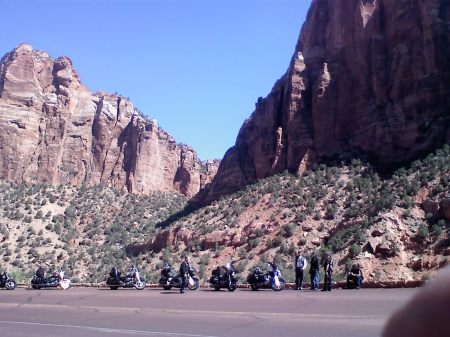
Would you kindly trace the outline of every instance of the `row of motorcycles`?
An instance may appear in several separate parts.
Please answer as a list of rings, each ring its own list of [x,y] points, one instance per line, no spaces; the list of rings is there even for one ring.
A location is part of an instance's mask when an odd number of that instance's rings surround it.
[[[252,290],[256,291],[260,289],[271,289],[275,291],[283,290],[285,286],[285,281],[281,276],[281,271],[275,264],[269,263],[269,271],[265,273],[258,266],[248,275],[247,280]],[[146,280],[140,276],[140,273],[137,267],[133,265],[123,277],[121,273],[116,267],[112,268],[106,281],[106,283],[112,290],[116,290],[120,287],[127,288],[134,288],[140,290],[144,289],[146,285]],[[47,278],[44,269],[40,267],[36,272],[31,281],[32,289],[51,288],[69,289],[71,285],[71,280],[65,277],[65,272],[61,270],[50,274]],[[237,289],[237,285],[236,270],[230,262],[213,270],[209,282],[216,291],[226,289],[231,292]],[[158,283],[165,290],[169,290],[173,288],[181,288],[182,284],[182,277],[170,264],[166,262],[161,271],[161,276]],[[193,267],[189,267],[189,271],[187,275],[187,288],[191,290],[196,290],[200,284],[199,280],[195,275],[196,271]],[[16,282],[4,271],[0,276],[0,288],[4,288],[12,290],[16,287]]]
[[[265,274],[259,267],[255,268],[253,272],[248,275],[247,280],[252,290],[256,291],[260,289],[271,289],[275,291],[284,290],[286,282],[281,276],[281,270],[273,263],[269,263],[270,270]],[[228,263],[213,270],[212,275],[208,281],[217,292],[222,289],[226,289],[231,292],[237,289],[237,285],[236,270],[232,264]],[[175,286],[177,288],[181,287],[181,276],[177,274],[171,265],[166,262],[161,272],[161,277],[158,284],[163,287],[163,289],[168,290]],[[195,276],[195,270],[191,267],[190,267],[187,287],[192,290],[199,288],[199,280]]]

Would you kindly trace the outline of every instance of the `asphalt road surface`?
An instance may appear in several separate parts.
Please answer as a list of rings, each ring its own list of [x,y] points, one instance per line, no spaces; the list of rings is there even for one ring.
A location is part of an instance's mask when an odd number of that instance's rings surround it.
[[[412,289],[391,289],[335,290],[331,292],[322,292],[285,290],[280,292],[268,290],[253,291],[241,289],[231,293],[225,290],[218,292],[207,289],[201,289],[180,294],[175,290],[165,291],[160,289],[130,290],[116,290],[89,288],[73,288],[68,290],[41,290],[19,289],[12,291],[0,290],[0,333],[2,337],[73,337],[135,336],[188,337],[223,337],[227,336],[240,337],[280,337],[284,336],[333,337],[351,337],[380,336],[387,318],[407,301],[418,290]]]

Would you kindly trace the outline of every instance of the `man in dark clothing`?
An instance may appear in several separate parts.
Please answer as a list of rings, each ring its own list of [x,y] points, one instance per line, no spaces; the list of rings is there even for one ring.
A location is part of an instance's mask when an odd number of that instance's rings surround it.
[[[41,266],[39,266],[36,272],[36,276],[41,277],[43,278],[45,275],[45,269]]]
[[[315,252],[312,255],[311,260],[311,264],[309,272],[311,280],[311,289],[314,290],[318,290],[319,288],[319,279],[320,263],[318,258]]]
[[[332,273],[334,269],[334,261],[329,253],[327,253],[324,260],[323,265],[325,274],[324,281],[324,287],[321,291],[331,291],[332,283]]]
[[[44,280],[45,273],[45,269],[41,266],[43,265],[39,265],[37,270],[36,271],[35,275],[37,276],[37,282],[40,283]]]
[[[301,252],[297,250],[297,252],[294,264],[296,279],[296,290],[302,290],[303,288],[304,271],[307,265],[307,262],[305,257],[303,257]]]
[[[114,279],[117,284],[120,284],[121,283],[120,280],[121,273],[120,272],[116,267],[113,267],[110,272],[110,277]]]
[[[359,289],[361,286],[362,282],[364,278],[360,267],[358,263],[352,265],[351,269],[347,276],[347,289],[352,289],[354,288]]]
[[[187,285],[187,282],[189,275],[188,275],[190,267],[188,257],[186,256],[180,267],[180,270],[179,270],[182,282],[181,280],[181,282],[180,293],[184,293],[184,290]]]

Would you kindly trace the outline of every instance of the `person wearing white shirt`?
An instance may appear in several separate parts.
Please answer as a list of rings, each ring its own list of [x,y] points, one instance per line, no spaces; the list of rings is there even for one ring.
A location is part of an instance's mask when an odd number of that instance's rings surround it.
[[[301,290],[303,289],[304,271],[307,265],[307,261],[305,257],[303,255],[301,251],[297,251],[296,257],[295,260],[295,266],[296,286],[296,290]]]

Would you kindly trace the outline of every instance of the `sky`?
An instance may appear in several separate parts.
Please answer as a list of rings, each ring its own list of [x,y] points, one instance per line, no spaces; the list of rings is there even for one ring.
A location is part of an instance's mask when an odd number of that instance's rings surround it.
[[[22,43],[31,43],[35,49],[44,50],[55,58],[65,55],[70,57],[84,84],[93,92],[100,90],[129,97],[136,107],[149,117],[157,120],[160,126],[174,137],[177,142],[187,144],[194,148],[201,159],[221,159],[228,148],[234,145],[240,127],[253,111],[258,97],[265,97],[279,78],[286,72],[311,0],[51,0],[0,0],[0,7],[2,11],[2,32],[0,36],[0,55],[4,54]]]

